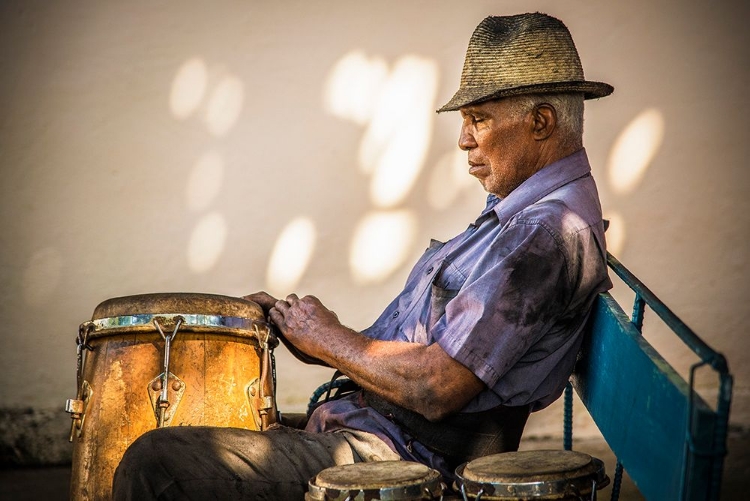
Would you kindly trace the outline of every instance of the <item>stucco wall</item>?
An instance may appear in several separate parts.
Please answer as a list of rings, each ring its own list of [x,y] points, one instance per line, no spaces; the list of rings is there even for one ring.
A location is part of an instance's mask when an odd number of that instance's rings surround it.
[[[432,238],[444,239],[462,230],[484,205],[484,194],[456,159],[457,115],[433,113],[457,88],[465,48],[473,28],[486,15],[541,10],[564,19],[576,40],[588,78],[612,83],[616,89],[613,96],[587,104],[585,142],[611,226],[611,249],[709,344],[726,354],[736,379],[732,423],[750,426],[750,373],[746,357],[749,206],[746,192],[747,114],[748,8],[739,2],[664,1],[568,2],[333,2],[81,2],[6,1],[0,4],[0,348],[0,407],[6,414],[32,408],[31,417],[58,409],[75,393],[75,334],[99,302],[111,297],[158,291],[193,291],[237,295],[257,291],[314,293],[351,327],[365,328],[403,283],[410,264]],[[279,402],[283,410],[303,410],[308,395],[330,372],[300,365],[278,349]],[[647,335],[682,372],[695,360],[647,316]],[[558,434],[557,409],[532,421],[528,433]],[[702,377],[701,386],[709,396],[716,381]],[[5,441],[16,436],[5,426]]]

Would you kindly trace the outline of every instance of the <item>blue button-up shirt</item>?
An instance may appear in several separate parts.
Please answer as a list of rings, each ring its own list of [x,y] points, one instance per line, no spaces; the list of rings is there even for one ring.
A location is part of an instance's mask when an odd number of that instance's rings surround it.
[[[501,405],[513,406],[530,404],[533,410],[544,408],[560,396],[573,367],[582,339],[584,326],[596,295],[612,287],[607,272],[604,232],[598,195],[585,151],[581,150],[541,169],[503,199],[490,194],[485,210],[464,232],[445,243],[433,241],[410,273],[404,289],[363,334],[376,339],[431,344],[437,342],[446,353],[472,371],[487,386],[461,412],[477,412]],[[382,438],[406,459],[421,461],[440,468],[432,454],[406,445],[409,438],[391,422],[353,398],[323,404],[311,417],[308,431],[323,431],[350,428],[371,432]]]

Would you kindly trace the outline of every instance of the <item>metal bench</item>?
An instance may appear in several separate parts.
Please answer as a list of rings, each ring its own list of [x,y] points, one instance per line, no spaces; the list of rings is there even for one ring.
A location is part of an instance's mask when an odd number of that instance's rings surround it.
[[[732,390],[732,379],[724,357],[709,347],[613,256],[608,255],[608,265],[635,293],[632,317],[628,317],[609,293],[600,294],[593,310],[588,333],[573,375],[564,395],[564,449],[572,450],[573,387],[617,458],[612,491],[612,500],[618,499],[623,467],[647,500],[693,500],[718,499],[726,446],[728,420]],[[689,381],[685,381],[641,335],[646,305],[697,355],[699,361],[690,367]],[[694,389],[695,370],[706,365],[717,374],[719,382],[718,400],[715,409],[708,405]]]

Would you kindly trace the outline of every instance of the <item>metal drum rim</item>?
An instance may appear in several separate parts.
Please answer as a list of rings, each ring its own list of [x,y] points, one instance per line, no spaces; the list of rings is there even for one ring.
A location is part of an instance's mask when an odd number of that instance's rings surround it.
[[[427,467],[426,475],[421,478],[415,478],[412,484],[393,486],[385,486],[377,488],[343,487],[339,488],[331,487],[322,487],[315,484],[317,475],[308,481],[308,495],[310,500],[317,501],[343,501],[349,499],[353,501],[374,499],[384,501],[405,501],[422,499],[433,499],[443,494],[443,486],[440,473],[431,468]],[[430,498],[424,496],[429,493]]]
[[[87,340],[123,333],[136,332],[159,332],[153,322],[159,322],[170,329],[181,319],[180,330],[191,331],[220,331],[216,333],[234,335],[240,337],[257,337],[256,328],[271,331],[271,326],[268,322],[249,318],[217,315],[176,313],[150,313],[146,314],[125,315],[95,319],[81,324],[81,329],[88,331]],[[268,339],[272,344],[277,344],[276,338],[271,332]]]
[[[592,480],[596,480],[597,489],[608,485],[609,479],[606,475],[604,462],[592,456],[590,465],[586,467],[576,476],[570,476],[566,478],[550,479],[522,482],[515,481],[511,482],[501,481],[482,482],[467,479],[463,476],[464,468],[468,463],[461,464],[455,471],[458,486],[463,487],[468,495],[477,495],[480,491],[484,492],[483,499],[516,499],[520,496],[538,497],[563,494],[566,488],[572,485],[580,490],[581,494],[587,494],[591,492]]]

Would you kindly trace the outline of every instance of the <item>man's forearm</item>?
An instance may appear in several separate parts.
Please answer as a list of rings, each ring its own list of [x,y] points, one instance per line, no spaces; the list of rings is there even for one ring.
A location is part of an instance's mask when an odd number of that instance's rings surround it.
[[[463,408],[485,385],[469,370],[446,354],[438,344],[427,346],[416,343],[374,340],[345,327],[341,326],[320,333],[320,338],[327,340],[320,352],[312,355],[338,369],[362,387],[392,402],[419,413],[431,420],[438,420]]]

